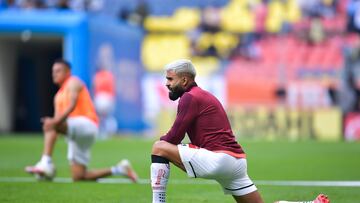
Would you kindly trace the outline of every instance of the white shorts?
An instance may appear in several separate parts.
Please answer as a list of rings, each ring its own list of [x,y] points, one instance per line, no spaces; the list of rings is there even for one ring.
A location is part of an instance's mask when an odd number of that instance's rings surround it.
[[[71,117],[67,119],[68,137],[68,159],[71,164],[75,162],[82,165],[87,166],[90,159],[90,149],[93,143],[98,132],[98,127],[93,121],[86,117],[80,116],[76,117]]]
[[[249,177],[247,173],[247,163],[245,158],[236,158],[225,153],[214,152],[201,148],[197,148],[191,147],[187,144],[179,144],[178,147],[180,156],[183,164],[189,177],[200,178],[213,179],[220,183],[222,187],[225,194],[229,194],[237,196],[242,196],[258,190],[254,184]]]
[[[95,95],[94,102],[95,107],[98,114],[105,117],[109,115],[114,111],[115,105],[114,96],[111,95],[107,93],[99,93]]]

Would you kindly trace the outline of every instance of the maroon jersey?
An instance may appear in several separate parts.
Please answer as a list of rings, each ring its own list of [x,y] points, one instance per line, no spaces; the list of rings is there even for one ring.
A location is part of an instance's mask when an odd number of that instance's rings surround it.
[[[236,141],[234,136],[228,119],[225,111],[218,99],[210,93],[202,89],[195,84],[195,85],[189,88],[181,97],[179,101],[176,119],[172,127],[168,133],[160,138],[160,139],[176,145],[182,141],[186,133],[187,133],[192,144],[211,151],[229,151],[238,154],[243,154],[244,152],[240,146]]]

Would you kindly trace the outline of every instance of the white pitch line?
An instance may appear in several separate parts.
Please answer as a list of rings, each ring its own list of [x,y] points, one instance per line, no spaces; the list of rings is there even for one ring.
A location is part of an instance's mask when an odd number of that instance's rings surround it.
[[[310,186],[314,187],[318,186],[329,187],[360,187],[360,181],[312,181],[278,180],[258,180],[254,181],[256,185],[273,186]],[[187,185],[208,185],[217,184],[215,180],[195,179],[170,179],[168,184],[182,185],[180,184]],[[36,178],[30,177],[0,177],[0,183],[12,182],[16,183],[16,182],[20,183],[31,182],[29,183],[37,182]],[[129,184],[132,182],[128,179],[116,178],[105,178],[97,180],[99,183],[112,184]],[[52,181],[58,183],[70,183],[72,182],[71,178],[57,177]],[[139,179],[138,184],[148,184],[150,183],[148,179]]]
[[[253,181],[258,185],[262,185],[277,186],[317,186],[336,187],[360,187],[360,181],[278,181],[261,180],[257,181]]]

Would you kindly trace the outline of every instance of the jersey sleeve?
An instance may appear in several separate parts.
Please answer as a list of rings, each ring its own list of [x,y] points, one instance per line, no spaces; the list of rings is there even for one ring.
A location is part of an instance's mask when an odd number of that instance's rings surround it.
[[[191,94],[187,93],[185,93],[181,98],[179,102],[177,113],[175,121],[172,126],[168,133],[161,137],[160,140],[163,140],[176,145],[180,143],[183,139],[187,130],[194,120],[197,114],[197,108],[196,103],[194,98]]]

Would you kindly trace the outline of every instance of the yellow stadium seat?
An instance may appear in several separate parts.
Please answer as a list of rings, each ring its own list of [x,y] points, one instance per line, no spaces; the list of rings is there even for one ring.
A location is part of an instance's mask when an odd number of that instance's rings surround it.
[[[213,43],[215,46],[219,54],[224,57],[228,56],[233,49],[236,48],[239,42],[239,37],[233,34],[225,32],[219,32],[213,35]]]
[[[248,2],[245,0],[232,0],[229,4],[222,8],[221,13],[221,26],[223,30],[231,32],[240,33],[244,33],[253,32],[255,28],[255,17],[253,13],[249,11],[248,6]]]
[[[265,24],[266,31],[270,33],[276,33],[280,31],[284,20],[284,14],[285,12],[283,4],[279,1],[277,0],[273,0],[275,1],[271,1],[268,6],[268,13]]]
[[[144,24],[145,29],[146,29],[151,32],[185,32],[195,28],[198,26],[201,20],[201,14],[199,10],[200,9],[187,8],[183,7],[178,9],[177,9],[174,14],[175,15],[169,16],[149,16],[145,19]]]
[[[143,63],[148,71],[154,72],[158,71],[162,71],[164,66],[165,65],[173,60],[181,58],[190,58],[190,42],[187,36],[182,34],[148,34],[144,39],[142,46],[142,50],[141,55]]]
[[[193,9],[182,7],[184,8],[181,8],[177,9],[174,15],[174,26],[176,30],[181,31],[188,31],[194,29],[200,24],[201,20],[201,13],[199,9]]]
[[[228,56],[229,53],[237,46],[239,42],[239,38],[234,34],[233,34],[226,32],[218,32],[214,34],[206,32],[202,33],[196,44],[196,48],[202,52],[206,50],[211,46],[213,45],[216,49],[219,54],[224,57]]]
[[[197,71],[197,75],[202,76],[206,76],[210,75],[216,71],[218,71],[220,67],[220,63],[218,58],[212,56],[209,56],[205,57],[192,57],[191,59]]]
[[[287,22],[291,23],[295,23],[299,21],[301,18],[301,10],[296,0],[288,0],[286,4],[285,3],[285,8],[286,12],[284,14],[284,18]]]
[[[196,43],[196,47],[198,50],[203,51],[207,50],[212,44],[213,40],[213,35],[211,33],[205,32],[203,33],[202,33]]]

